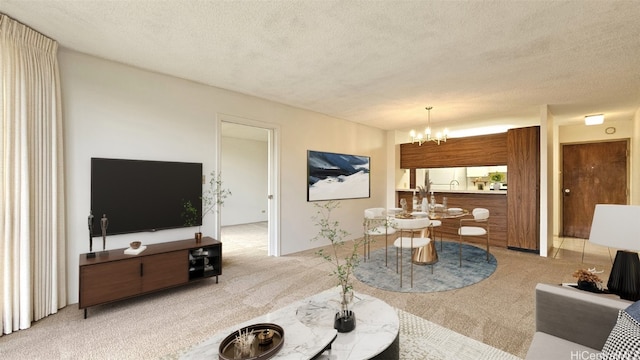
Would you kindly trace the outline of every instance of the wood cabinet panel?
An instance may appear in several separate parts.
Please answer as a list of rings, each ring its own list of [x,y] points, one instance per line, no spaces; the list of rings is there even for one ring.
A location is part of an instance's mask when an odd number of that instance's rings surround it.
[[[80,268],[80,292],[79,307],[83,308],[136,295],[140,292],[142,287],[141,266],[141,260],[137,257],[136,259],[122,260],[86,266]]]
[[[405,169],[451,167],[484,166],[503,165],[507,163],[507,133],[494,134],[462,138],[456,138],[450,139],[445,143],[438,145],[433,142],[428,142],[421,145],[408,143],[400,145],[400,168]]]
[[[508,219],[507,243],[509,248],[539,251],[539,233],[540,213],[539,209],[540,191],[540,153],[539,149],[540,137],[539,126],[508,130],[507,140],[508,158],[507,164],[509,173],[507,204],[508,211],[507,215]]]
[[[142,293],[170,287],[186,283],[188,280],[188,254],[188,250],[184,250],[174,252],[156,255],[145,258],[143,262],[143,272]]]

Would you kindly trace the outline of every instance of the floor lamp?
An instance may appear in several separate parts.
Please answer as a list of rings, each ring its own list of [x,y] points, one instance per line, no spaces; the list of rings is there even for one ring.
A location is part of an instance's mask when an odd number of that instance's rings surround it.
[[[635,301],[640,300],[640,260],[637,253],[640,249],[640,206],[628,205],[598,204],[595,209],[589,240],[592,243],[618,249],[607,285],[609,292],[618,295],[623,299]]]

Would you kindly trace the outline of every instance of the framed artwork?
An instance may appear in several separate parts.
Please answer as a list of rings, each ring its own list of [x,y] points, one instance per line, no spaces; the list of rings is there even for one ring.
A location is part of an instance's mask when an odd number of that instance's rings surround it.
[[[370,157],[308,150],[307,163],[307,176],[308,182],[307,201],[317,201],[343,199],[370,198]]]

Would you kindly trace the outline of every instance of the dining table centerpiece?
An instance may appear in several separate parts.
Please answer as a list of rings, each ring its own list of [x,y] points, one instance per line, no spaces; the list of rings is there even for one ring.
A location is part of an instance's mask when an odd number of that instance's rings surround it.
[[[429,201],[428,197],[429,193],[431,190],[431,184],[432,184],[429,177],[429,170],[426,170],[424,176],[425,176],[424,181],[424,186],[417,186],[417,189],[419,193],[420,201],[419,199],[420,207],[420,208],[422,212],[426,212],[429,205]]]

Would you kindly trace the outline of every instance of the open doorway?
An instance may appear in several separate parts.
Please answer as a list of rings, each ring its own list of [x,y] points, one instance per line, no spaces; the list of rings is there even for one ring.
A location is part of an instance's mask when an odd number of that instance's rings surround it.
[[[220,217],[220,238],[222,242],[228,241],[239,242],[241,238],[252,239],[251,246],[265,247],[265,255],[279,256],[279,246],[277,234],[277,201],[276,192],[277,186],[276,169],[276,129],[267,127],[259,123],[226,115],[220,115],[220,159],[219,166],[224,186],[228,188],[232,194],[226,201]],[[256,230],[260,233],[264,243],[256,242]],[[249,245],[248,240],[246,244],[232,244],[236,246]],[[248,234],[239,233],[246,230]],[[227,233],[228,239],[224,238]]]

